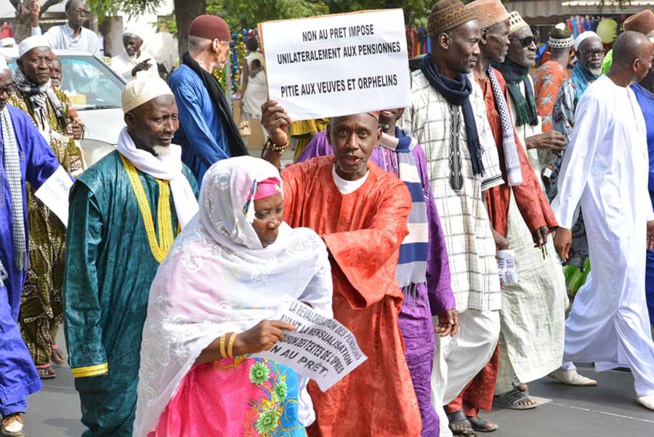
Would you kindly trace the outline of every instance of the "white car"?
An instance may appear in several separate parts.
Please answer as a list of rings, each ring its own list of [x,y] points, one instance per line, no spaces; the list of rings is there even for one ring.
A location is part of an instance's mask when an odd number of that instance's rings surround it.
[[[121,94],[125,84],[124,80],[100,59],[87,52],[62,50],[53,50],[61,62],[63,75],[62,88],[69,97],[74,107],[86,125],[84,136],[80,143],[87,167],[91,165],[115,149],[120,131],[125,127],[121,105]],[[18,46],[6,48],[0,48],[0,55],[4,56],[12,69],[16,68],[16,60],[18,56]]]

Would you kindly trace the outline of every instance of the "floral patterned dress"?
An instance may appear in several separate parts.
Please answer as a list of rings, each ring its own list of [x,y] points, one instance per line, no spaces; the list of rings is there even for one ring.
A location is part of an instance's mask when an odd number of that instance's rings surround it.
[[[185,377],[178,390],[162,415],[154,432],[149,433],[149,437],[198,436],[227,437],[289,437],[306,436],[305,427],[299,422],[298,403],[298,376],[293,370],[269,360],[242,356],[234,358],[226,358],[214,363],[194,365]]]

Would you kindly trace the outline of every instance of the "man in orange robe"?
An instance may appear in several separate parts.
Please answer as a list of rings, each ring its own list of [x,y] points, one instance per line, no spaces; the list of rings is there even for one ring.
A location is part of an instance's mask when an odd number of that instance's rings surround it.
[[[332,118],[326,131],[335,155],[316,158],[303,163],[292,165],[282,172],[285,197],[284,211],[285,221],[293,227],[309,227],[321,235],[330,254],[334,287],[333,305],[334,317],[352,331],[368,360],[323,394],[313,381],[308,385],[317,419],[308,430],[309,436],[332,437],[350,436],[365,437],[416,437],[420,435],[421,423],[418,405],[405,357],[402,338],[397,324],[403,296],[395,278],[400,244],[408,233],[407,220],[412,204],[408,188],[395,176],[367,161],[382,136],[378,121],[379,113],[364,113],[348,116]],[[264,157],[279,167],[281,155],[288,144],[288,128],[291,120],[276,102],[267,102],[263,107],[262,121],[274,145]]]

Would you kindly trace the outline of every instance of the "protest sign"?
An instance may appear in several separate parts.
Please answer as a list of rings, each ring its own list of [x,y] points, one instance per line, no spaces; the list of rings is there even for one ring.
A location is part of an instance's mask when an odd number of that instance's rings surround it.
[[[252,355],[272,360],[289,367],[299,374],[315,380],[322,391],[326,390],[343,378],[367,359],[359,347],[353,334],[340,323],[335,320],[322,315],[310,307],[287,296],[283,300],[273,319],[289,323],[297,327],[295,332],[285,332],[284,340],[274,345],[270,350]]]
[[[516,263],[515,254],[515,250],[498,250],[498,271],[501,283],[518,283],[518,273]]]
[[[270,99],[275,100],[287,111],[293,120],[302,120],[345,115],[385,109],[410,107],[410,78],[404,20],[402,8],[322,16],[303,19],[265,22],[258,25],[264,51]]]
[[[70,177],[62,167],[59,167],[41,186],[35,193],[35,196],[41,200],[61,221],[66,227],[68,223],[69,191],[73,183]]]

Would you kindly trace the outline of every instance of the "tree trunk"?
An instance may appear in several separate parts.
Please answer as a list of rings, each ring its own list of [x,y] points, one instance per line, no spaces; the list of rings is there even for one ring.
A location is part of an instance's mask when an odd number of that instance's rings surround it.
[[[174,0],[174,6],[176,19],[178,43],[179,45],[178,51],[179,51],[180,60],[183,53],[188,51],[188,31],[191,21],[198,16],[206,13],[206,0]]]
[[[16,18],[14,28],[16,41],[19,42],[31,35],[31,19],[30,6],[31,0],[23,0],[18,3],[16,11]]]
[[[31,0],[10,0],[10,2],[16,9],[16,13],[15,15],[16,19],[14,28],[16,41],[19,42],[31,35],[31,13],[30,8]],[[40,15],[42,16],[50,7],[63,1],[64,0],[48,0],[41,4],[41,10]]]

